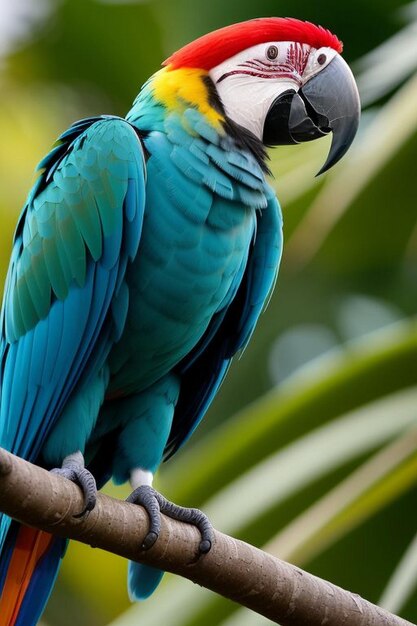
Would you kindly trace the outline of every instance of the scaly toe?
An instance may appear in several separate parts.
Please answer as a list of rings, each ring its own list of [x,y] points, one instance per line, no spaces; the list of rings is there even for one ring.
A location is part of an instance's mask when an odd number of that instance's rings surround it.
[[[87,469],[84,468],[78,473],[76,481],[82,489],[84,496],[84,508],[82,512],[74,517],[79,518],[83,517],[91,512],[95,508],[97,497],[97,491],[96,482],[93,476]]]
[[[95,508],[97,497],[97,491],[96,482],[93,475],[84,467],[83,462],[79,463],[72,457],[76,455],[72,455],[64,460],[63,466],[60,468],[54,468],[50,472],[59,475],[78,485],[82,490],[84,498],[84,508],[80,513],[73,516],[76,518],[81,518],[89,514]]]
[[[148,550],[152,547],[159,537],[161,526],[161,522],[160,509],[157,497],[157,492],[151,487],[147,485],[142,485],[132,492],[127,499],[128,502],[140,505],[144,507],[148,515],[149,521],[149,529],[141,547],[144,550]]]
[[[176,520],[196,526],[201,534],[201,541],[199,545],[199,550],[200,554],[205,554],[210,551],[213,543],[214,535],[212,524],[204,513],[198,509],[182,507],[165,499],[164,497],[157,493],[159,500],[160,508],[162,513]]]
[[[161,513],[165,514],[173,519],[193,525],[197,527],[201,535],[201,540],[199,546],[199,554],[205,554],[209,552],[212,546],[214,537],[213,527],[205,514],[197,509],[187,508],[181,507],[169,501],[158,492],[148,485],[142,485],[133,491],[127,499],[128,502],[141,505],[146,509],[149,518],[150,524],[148,533],[143,542],[142,549],[147,550],[155,543],[159,536],[161,525]]]

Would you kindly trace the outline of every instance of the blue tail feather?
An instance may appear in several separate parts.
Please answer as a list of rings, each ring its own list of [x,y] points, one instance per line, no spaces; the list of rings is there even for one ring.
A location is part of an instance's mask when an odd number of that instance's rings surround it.
[[[164,571],[158,569],[147,565],[135,562],[129,561],[128,572],[128,584],[129,596],[132,601],[139,601],[148,598],[154,591],[159,584],[164,574]]]

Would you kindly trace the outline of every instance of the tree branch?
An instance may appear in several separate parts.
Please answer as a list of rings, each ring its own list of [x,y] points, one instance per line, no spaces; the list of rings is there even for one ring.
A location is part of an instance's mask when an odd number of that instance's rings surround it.
[[[414,626],[409,622],[393,615],[356,595],[301,570],[245,543],[216,531],[214,544],[209,554],[196,558],[199,533],[194,527],[163,517],[160,538],[148,552],[141,551],[140,547],[147,531],[148,523],[146,512],[140,507],[99,494],[96,507],[87,518],[81,519],[74,517],[83,507],[82,494],[76,485],[12,455],[0,449],[0,510],[23,523],[100,548],[130,559],[140,561],[182,576],[257,612],[282,626]]]

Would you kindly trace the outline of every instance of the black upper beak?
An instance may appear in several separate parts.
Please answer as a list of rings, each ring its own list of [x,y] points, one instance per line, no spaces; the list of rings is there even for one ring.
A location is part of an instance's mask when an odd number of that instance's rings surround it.
[[[341,56],[337,55],[323,70],[306,82],[304,86],[297,92],[289,90],[280,95],[272,104],[265,121],[263,140],[266,145],[277,145],[298,143],[315,139],[332,132],[333,136],[330,150],[326,161],[318,174],[323,173],[339,161],[349,148],[356,134],[360,116],[360,103],[358,91],[351,70]]]

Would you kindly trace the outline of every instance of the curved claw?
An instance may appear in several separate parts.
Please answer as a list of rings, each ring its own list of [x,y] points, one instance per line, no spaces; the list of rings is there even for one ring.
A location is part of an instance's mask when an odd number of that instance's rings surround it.
[[[143,542],[141,547],[144,551],[148,550],[154,545],[157,540],[159,536],[159,532],[158,534],[152,531],[149,531],[146,536]]]
[[[144,507],[148,515],[149,521],[149,529],[141,547],[144,550],[149,550],[154,544],[158,538],[160,533],[161,525],[160,509],[158,500],[156,496],[157,492],[151,487],[147,485],[142,485],[133,491],[128,497],[126,501],[131,503],[140,505]]]
[[[89,513],[95,508],[97,497],[97,491],[96,482],[93,475],[85,468],[78,473],[76,482],[81,488],[83,492],[84,496],[84,509],[81,513],[74,516],[74,517],[79,518],[83,517]]]
[[[84,498],[84,509],[78,514],[74,515],[74,518],[81,518],[89,514],[95,508],[97,497],[97,490],[95,478],[84,466],[84,459],[80,452],[65,458],[61,468],[53,468],[50,473],[54,473],[63,477],[78,485],[82,490]]]
[[[150,523],[148,533],[145,538],[142,545],[142,549],[146,550],[153,546],[159,536],[161,525],[161,513],[166,515],[178,521],[194,525],[197,527],[201,535],[201,540],[199,546],[199,554],[205,554],[209,552],[212,546],[214,537],[213,528],[207,516],[198,509],[188,508],[181,507],[171,502],[151,487],[147,485],[142,485],[133,491],[127,499],[128,502],[142,505],[147,511]]]

